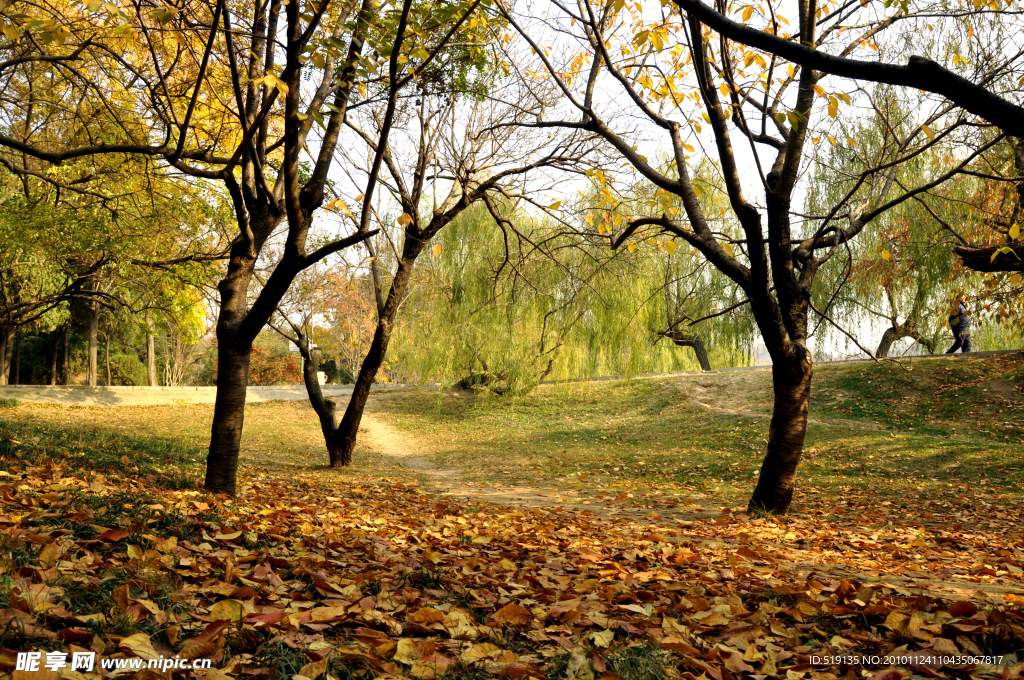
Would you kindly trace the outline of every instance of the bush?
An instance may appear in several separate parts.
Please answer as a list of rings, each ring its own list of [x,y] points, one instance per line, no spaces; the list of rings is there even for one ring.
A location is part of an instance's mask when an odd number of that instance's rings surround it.
[[[143,386],[148,384],[147,366],[136,356],[129,354],[115,354],[110,357],[110,370],[111,384],[119,386]]]
[[[0,408],[15,408],[20,406],[20,401],[16,399],[12,398],[0,398]]]

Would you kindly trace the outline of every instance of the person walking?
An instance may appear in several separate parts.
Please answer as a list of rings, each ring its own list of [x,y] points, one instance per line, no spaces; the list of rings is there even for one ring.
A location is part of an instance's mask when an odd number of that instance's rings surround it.
[[[955,311],[948,317],[949,324],[954,336],[954,343],[946,352],[946,354],[954,354],[959,349],[964,353],[970,353],[972,350],[971,346],[970,329],[971,321],[967,307],[967,298],[965,293],[961,292],[957,297],[955,303]]]

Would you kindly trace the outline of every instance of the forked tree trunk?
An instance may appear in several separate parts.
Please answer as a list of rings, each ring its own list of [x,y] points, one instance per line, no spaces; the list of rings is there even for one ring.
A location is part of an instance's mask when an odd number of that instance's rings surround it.
[[[88,307],[89,312],[87,333],[88,339],[88,353],[87,376],[88,386],[93,388],[97,387],[98,381],[98,329],[99,307],[96,302],[91,302]]]
[[[409,281],[414,263],[424,244],[407,236],[402,255],[381,314],[369,349],[360,367],[349,403],[333,438],[335,444],[329,447],[331,467],[350,465],[363,413],[375,378],[385,359],[399,305]]]
[[[308,349],[308,342],[304,337],[300,337],[298,345],[304,362],[303,373],[304,382],[311,405],[318,416],[332,465],[336,459],[340,458],[340,453],[337,449],[338,444],[335,436],[337,431],[336,414],[336,403],[324,397],[318,378],[318,354]]]
[[[803,348],[800,358],[782,362],[774,361],[772,369],[773,377],[774,403],[768,438],[767,452],[761,467],[759,479],[748,505],[748,511],[776,514],[786,514],[792,501],[797,471],[802,453],[806,430],[813,369],[811,354]]]
[[[693,349],[697,359],[703,371],[712,371],[705,346],[699,335],[689,335],[677,330],[669,329],[671,330],[663,331],[659,334],[669,339],[678,346],[689,347]]]
[[[250,344],[238,348],[218,332],[218,355],[217,388],[210,446],[204,485],[207,490],[220,491],[235,494],[236,478],[244,416],[249,367],[252,349]]]
[[[207,491],[235,494],[237,471],[253,340],[256,332],[242,339],[240,331],[246,315],[246,292],[253,273],[255,259],[239,241],[234,245],[225,276],[219,283],[220,305],[216,333],[218,357],[215,404],[204,486]],[[263,327],[261,322],[256,329]]]
[[[936,344],[933,339],[928,338],[917,331],[916,327],[911,327],[910,321],[895,327],[887,328],[883,334],[875,354],[879,358],[883,358],[888,357],[892,346],[895,342],[903,338],[908,337],[925,347],[929,354],[935,354],[936,350]]]

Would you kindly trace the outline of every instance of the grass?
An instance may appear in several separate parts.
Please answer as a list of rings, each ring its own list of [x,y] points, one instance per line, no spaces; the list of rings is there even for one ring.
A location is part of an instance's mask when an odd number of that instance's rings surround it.
[[[639,491],[675,496],[713,496],[742,500],[752,487],[761,463],[772,400],[769,370],[612,382],[545,386],[519,399],[434,392],[395,393],[379,396],[374,406],[391,424],[433,444],[439,466],[457,469],[463,478],[499,487],[528,485],[579,496],[626,495]],[[897,503],[906,492],[947,493],[950,484],[986,485],[995,493],[1019,497],[1024,479],[1022,412],[1024,361],[1017,357],[918,360],[910,364],[858,364],[821,366],[816,371],[800,486],[825,493],[873,493]]]
[[[18,472],[19,460],[74,459],[84,468],[92,471],[144,477],[151,474],[155,483],[166,488],[200,488],[211,430],[213,406],[205,404],[189,405],[183,404],[139,407],[88,407],[25,403],[16,408],[0,410],[0,470]],[[270,401],[247,405],[244,423],[242,465],[264,468],[307,470],[327,465],[327,455],[317,418],[307,402]],[[354,467],[343,474],[353,479],[399,471],[399,466],[372,452],[364,451]]]
[[[502,488],[525,486],[580,500],[658,496],[667,504],[702,497],[709,503],[741,504],[751,489],[760,466],[771,408],[770,370],[754,370],[624,381],[547,385],[522,398],[415,390],[375,394],[369,407],[376,417],[415,437],[437,466],[455,471],[452,481]],[[1019,498],[1024,484],[1024,428],[1024,360],[1019,357],[922,359],[907,363],[825,365],[816,369],[799,493],[871,494],[897,508],[913,496],[946,494],[958,484],[990,489],[993,494]],[[174,489],[199,485],[212,414],[212,405],[92,408],[24,404],[0,411],[0,469],[17,473],[21,460],[74,459],[90,470],[147,476]],[[283,470],[323,469],[327,457],[315,415],[306,403],[265,402],[247,406],[243,444],[243,466]],[[414,473],[363,444],[352,468],[335,473],[341,483]]]

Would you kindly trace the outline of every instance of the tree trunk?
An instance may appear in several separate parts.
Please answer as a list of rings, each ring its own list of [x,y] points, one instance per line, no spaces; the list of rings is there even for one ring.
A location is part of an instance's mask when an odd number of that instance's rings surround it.
[[[926,337],[917,330],[917,324],[910,319],[902,324],[889,328],[884,332],[876,351],[875,356],[879,358],[888,358],[891,347],[897,340],[908,337],[914,340],[926,348],[929,354],[935,354],[936,350],[936,344],[934,340]]]
[[[888,357],[892,345],[895,341],[905,336],[902,333],[902,327],[898,326],[893,326],[885,330],[875,353],[876,358],[884,358]]]
[[[106,385],[111,387],[111,373],[110,364],[109,341],[109,333],[105,333],[105,358],[106,380]]]
[[[20,385],[20,365],[21,347],[23,339],[20,333],[15,336],[15,349],[11,380],[11,384],[16,385]]]
[[[50,368],[49,379],[49,385],[54,387],[57,383],[57,362],[59,346],[59,341],[58,330],[55,330],[50,333],[51,339]]]
[[[250,344],[240,348],[218,332],[218,365],[215,407],[204,487],[209,491],[224,492],[234,495],[236,488],[236,479],[241,437],[243,426],[248,375],[252,349]]]
[[[315,350],[309,350],[306,338],[300,337],[298,345],[303,358],[303,379],[311,405],[318,416],[332,465],[335,460],[340,458],[341,453],[337,448],[338,444],[335,437],[337,431],[335,402],[324,398],[317,374],[319,364],[317,360],[318,354]]]
[[[147,330],[147,370],[148,384],[150,387],[157,386],[156,369],[155,344],[155,338],[151,321],[147,313],[145,321]]]
[[[97,302],[91,302],[88,307],[89,311],[87,335],[88,335],[88,359],[87,372],[88,386],[92,388],[97,387],[98,381],[98,330],[99,308]]]
[[[786,514],[792,501],[797,471],[802,453],[806,430],[813,369],[811,354],[803,349],[799,358],[773,364],[774,407],[769,430],[767,453],[762,465],[758,482],[748,505],[748,511],[776,514]]]
[[[659,333],[659,334],[671,340],[678,346],[689,347],[693,348],[697,359],[703,371],[712,371],[705,346],[699,335],[689,335],[677,330],[671,329]]]
[[[0,327],[0,385],[7,385],[12,355],[14,331],[13,327]]]
[[[414,263],[425,242],[415,241],[407,235],[400,261],[390,288],[369,349],[360,367],[349,403],[333,438],[335,446],[329,446],[332,467],[350,465],[362,417],[372,384],[385,359],[399,305],[409,281]]]
[[[65,386],[69,385],[70,381],[69,370],[69,343],[70,327],[68,323],[65,323],[63,331],[63,351],[61,377],[61,384]]]

